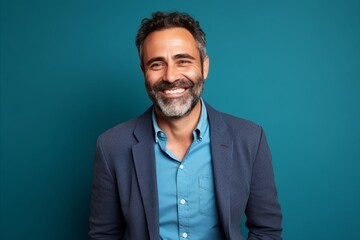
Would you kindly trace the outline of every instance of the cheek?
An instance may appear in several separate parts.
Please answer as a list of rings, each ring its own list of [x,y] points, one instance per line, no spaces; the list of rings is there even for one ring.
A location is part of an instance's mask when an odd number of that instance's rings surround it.
[[[160,70],[155,72],[146,72],[145,75],[145,80],[151,85],[152,85],[158,81],[162,79],[163,75]]]
[[[199,67],[191,67],[193,68],[189,69],[188,70],[183,72],[183,75],[192,80],[199,79],[197,78],[202,77],[202,75],[201,68]]]

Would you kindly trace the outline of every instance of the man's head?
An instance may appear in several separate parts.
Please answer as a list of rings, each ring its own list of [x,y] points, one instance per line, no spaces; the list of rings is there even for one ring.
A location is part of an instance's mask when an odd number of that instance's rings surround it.
[[[188,15],[175,12],[167,14],[161,13],[157,13],[153,14],[153,18],[144,20],[137,36],[136,40],[141,60],[141,66],[145,79],[146,90],[158,113],[165,117],[172,118],[180,118],[190,113],[199,102],[202,93],[204,82],[208,74],[209,60],[205,52],[205,35],[196,21]]]
[[[206,37],[198,22],[186,13],[173,12],[169,13],[159,12],[155,12],[150,19],[146,18],[142,20],[140,29],[138,31],[136,37],[136,44],[141,62],[143,64],[142,60],[143,52],[143,44],[148,35],[153,32],[162,30],[167,29],[179,27],[180,28],[184,28],[191,33],[196,42],[198,49],[200,53],[201,60],[204,60],[206,56]]]

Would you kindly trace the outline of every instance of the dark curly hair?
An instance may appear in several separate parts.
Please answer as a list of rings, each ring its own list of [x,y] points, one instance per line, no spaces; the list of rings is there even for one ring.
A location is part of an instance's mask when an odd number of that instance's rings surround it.
[[[155,12],[150,19],[146,18],[142,20],[140,29],[138,31],[136,37],[136,44],[141,61],[142,61],[142,47],[145,40],[147,36],[151,33],[155,31],[176,27],[180,27],[184,28],[190,32],[194,38],[197,44],[197,47],[200,53],[201,63],[206,55],[206,37],[204,32],[201,28],[198,21],[197,21],[188,14],[187,13],[173,12],[168,13],[162,12]]]

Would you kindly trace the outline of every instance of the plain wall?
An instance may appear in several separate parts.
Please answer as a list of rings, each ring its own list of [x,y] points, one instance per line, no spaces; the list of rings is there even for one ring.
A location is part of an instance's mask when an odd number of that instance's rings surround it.
[[[59,239],[87,239],[93,158],[96,138],[102,132],[116,124],[134,117],[143,112],[150,104],[145,92],[134,40],[141,19],[158,10],[176,10],[188,12],[198,19],[207,34],[210,60],[210,74],[205,86],[204,99],[219,110],[257,122],[265,128],[272,153],[277,185],[284,216],[284,239],[298,240],[311,239],[360,239],[360,1],[343,0],[283,1],[187,1],[53,0],[1,0],[1,140],[0,191],[0,239]]]

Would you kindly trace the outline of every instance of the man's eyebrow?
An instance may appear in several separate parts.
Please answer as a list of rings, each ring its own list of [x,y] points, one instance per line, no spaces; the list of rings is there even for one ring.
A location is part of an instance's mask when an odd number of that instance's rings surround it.
[[[195,56],[194,58],[193,56],[189,54],[184,53],[182,54],[177,54],[172,58],[175,59],[190,59],[195,60]],[[162,57],[158,56],[160,57],[155,57],[148,60],[145,65],[148,66],[154,62],[158,61],[162,61],[162,62],[166,61],[164,57]]]
[[[184,53],[185,54],[177,54],[172,58],[176,59],[180,59],[185,58],[195,60],[195,56],[194,58],[192,55]]]
[[[145,65],[148,66],[152,63],[158,61],[165,61],[165,58],[163,57],[156,57],[149,59],[146,63]]]

